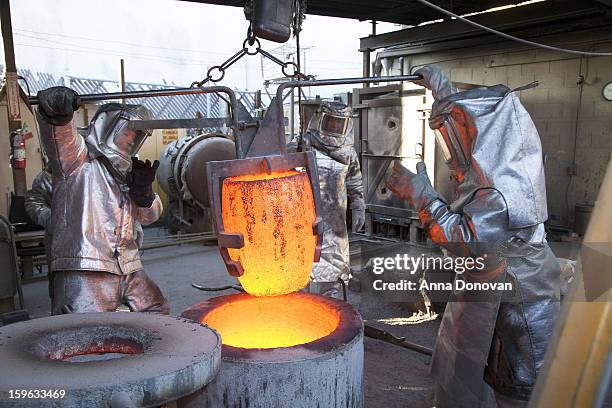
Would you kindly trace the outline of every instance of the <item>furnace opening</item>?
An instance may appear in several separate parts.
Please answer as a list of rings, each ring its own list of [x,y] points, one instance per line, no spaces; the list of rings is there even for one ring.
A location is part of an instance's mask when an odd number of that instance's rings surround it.
[[[35,356],[44,359],[71,362],[85,362],[116,359],[144,353],[154,340],[154,335],[150,332],[137,327],[115,326],[103,326],[77,327],[71,329],[45,333],[36,342],[32,351]]]
[[[241,295],[215,307],[202,318],[201,322],[208,325],[220,333],[223,345],[244,348],[265,348],[290,347],[311,342],[324,337],[335,331],[339,324],[340,314],[335,308],[314,297],[299,292],[275,297],[258,297],[247,295]]]

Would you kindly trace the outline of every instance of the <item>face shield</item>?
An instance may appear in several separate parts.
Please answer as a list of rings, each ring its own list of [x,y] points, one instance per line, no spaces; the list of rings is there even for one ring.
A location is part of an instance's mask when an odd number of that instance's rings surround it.
[[[436,141],[442,152],[444,160],[451,169],[462,168],[467,165],[467,157],[460,142],[460,135],[452,119],[446,118],[440,127],[433,130],[435,131]]]
[[[334,115],[326,112],[322,112],[320,116],[319,130],[324,134],[339,137],[344,137],[347,132],[350,120],[349,117]]]
[[[131,129],[129,126],[129,118],[122,116],[118,116],[114,126],[111,127],[112,132],[106,139],[106,143],[107,147],[128,160],[138,152],[146,140],[151,134],[149,131]]]
[[[317,128],[322,144],[329,148],[339,148],[348,144],[352,145],[352,117],[340,115],[324,111],[318,113],[318,121]],[[350,135],[350,139],[347,137]]]

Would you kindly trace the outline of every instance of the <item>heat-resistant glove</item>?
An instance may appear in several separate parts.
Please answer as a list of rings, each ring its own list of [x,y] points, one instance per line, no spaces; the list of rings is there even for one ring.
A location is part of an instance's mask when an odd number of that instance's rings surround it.
[[[423,79],[414,81],[415,84],[425,87],[431,90],[433,96],[436,101],[444,98],[459,91],[455,88],[450,80],[443,73],[439,66],[433,65],[427,65],[415,71],[413,75],[421,75]]]
[[[358,208],[353,208],[351,213],[352,221],[352,226],[353,232],[356,232],[362,229],[365,223],[365,210],[362,206]]]
[[[138,207],[142,207],[149,208],[155,199],[155,194],[152,188],[152,184],[155,179],[156,171],[159,166],[159,161],[155,160],[152,164],[148,159],[144,162],[132,156],[132,168],[126,178],[127,183],[130,189],[129,193],[131,198]]]
[[[438,198],[438,194],[433,188],[427,175],[425,163],[419,162],[416,167],[417,173],[413,173],[402,165],[396,160],[393,167],[391,176],[387,179],[386,184],[389,189],[399,197],[408,201],[411,207],[420,212],[424,208],[433,201]]]
[[[38,92],[37,97],[39,101],[39,112],[44,120],[53,125],[63,125],[68,123],[72,119],[74,111],[78,109],[80,105],[80,98],[76,91],[69,88],[61,86],[56,86]]]

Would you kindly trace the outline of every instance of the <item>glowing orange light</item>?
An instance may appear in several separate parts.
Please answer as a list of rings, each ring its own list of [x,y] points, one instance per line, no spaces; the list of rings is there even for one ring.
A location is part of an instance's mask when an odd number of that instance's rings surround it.
[[[246,292],[258,296],[274,296],[296,291],[306,286],[310,277],[316,244],[316,237],[313,232],[312,226],[316,216],[311,185],[305,172],[291,171],[244,175],[226,178],[223,182],[222,191],[222,218],[225,232],[242,233],[244,237],[244,247],[239,249],[228,249],[229,254],[232,259],[241,263],[244,273],[239,279]]]
[[[230,301],[214,308],[203,317],[201,322],[215,329],[221,336],[223,345],[245,348],[265,348],[288,347],[300,344],[308,343],[326,336],[334,331],[338,326],[340,318],[338,311],[310,295],[298,292],[274,297],[256,297],[245,294],[236,296]]]

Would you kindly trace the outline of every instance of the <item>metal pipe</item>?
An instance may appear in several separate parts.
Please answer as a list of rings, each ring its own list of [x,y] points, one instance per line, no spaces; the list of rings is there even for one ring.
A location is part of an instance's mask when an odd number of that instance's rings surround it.
[[[125,68],[124,59],[120,59],[120,86],[121,92],[125,92],[126,91],[125,76]],[[125,103],[125,99],[122,99],[122,103],[126,104]]]
[[[364,324],[364,336],[379,340],[420,353],[425,355],[432,356],[433,354],[433,350],[424,346],[405,340],[405,338],[399,338],[394,336],[390,333],[386,331],[379,329],[367,324]]]
[[[145,250],[155,249],[172,246],[203,241],[216,238],[212,233],[211,235],[192,238],[184,239],[169,240],[168,242],[160,242],[147,244],[143,244],[140,250],[144,251]]]
[[[229,96],[232,106],[236,106],[237,100],[234,92],[231,88],[223,86],[212,86],[208,87],[180,88],[137,91],[118,92],[110,93],[88,94],[80,95],[81,102],[89,102],[109,100],[138,98],[155,97],[180,95],[195,94],[224,93]],[[38,105],[39,103],[38,98],[34,96],[29,98],[30,105]]]
[[[181,95],[196,94],[224,93],[228,95],[232,121],[232,129],[239,129],[238,119],[236,115],[233,111],[238,105],[237,99],[235,93],[231,88],[224,86],[210,86],[208,87],[200,87],[180,88],[121,92],[110,93],[88,94],[79,95],[81,102],[91,102],[109,100],[143,98]],[[242,138],[237,137],[235,142],[237,155],[239,157],[244,157],[244,148],[242,145]],[[39,105],[38,97],[31,97],[27,99],[31,105]]]
[[[215,237],[214,232],[210,231],[208,232],[188,233],[184,233],[180,235],[181,239],[185,238],[200,237],[211,237],[209,236]],[[149,239],[147,239],[147,242],[157,242],[167,240],[174,240],[180,238],[176,235],[160,235],[156,236],[153,236]]]
[[[401,75],[399,76],[371,77],[343,78],[301,81],[293,81],[285,82],[279,85],[276,92],[276,97],[278,101],[282,100],[282,93],[285,89],[299,87],[297,88],[316,86],[343,85],[341,84],[357,84],[364,83],[362,84],[385,82],[393,82],[414,81],[423,79],[420,75]]]

